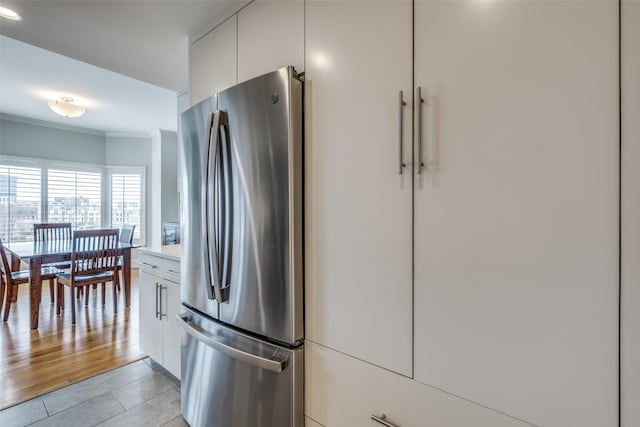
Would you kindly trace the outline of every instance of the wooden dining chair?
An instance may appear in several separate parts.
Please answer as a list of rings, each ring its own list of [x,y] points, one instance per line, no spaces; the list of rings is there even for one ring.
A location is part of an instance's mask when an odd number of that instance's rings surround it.
[[[122,242],[132,244],[135,229],[136,225],[135,224],[131,225],[127,224],[125,224],[121,226],[119,238],[120,242]]]
[[[72,223],[36,223],[34,226],[34,241],[38,242],[42,241],[63,240],[70,240],[72,237]]]
[[[70,240],[72,236],[72,223],[34,223],[34,242],[44,242],[62,240]],[[59,269],[69,269],[70,264],[67,260],[55,263],[45,264],[45,266],[55,267]],[[53,282],[50,282],[51,303],[54,304],[54,296],[55,294],[53,286]]]
[[[12,302],[13,296],[17,294],[19,285],[24,284],[29,282],[29,270],[24,270],[12,272],[10,266],[2,241],[0,239],[0,256],[1,260],[0,265],[0,308],[4,307],[3,321],[7,322]],[[41,270],[41,280],[49,280],[50,285],[50,289],[54,289],[53,283],[56,279],[56,275],[61,272],[57,268],[49,266],[44,266]]]
[[[118,258],[118,229],[106,229],[104,230],[82,230],[73,232],[71,263],[70,272],[57,274],[58,283],[57,292],[58,298],[57,313],[60,314],[64,297],[64,286],[68,286],[70,290],[72,318],[72,324],[76,324],[76,304],[73,290],[100,283],[102,296],[102,305],[105,305],[106,289],[106,282],[114,282],[113,295],[114,313],[117,313],[117,301],[116,288],[118,281],[118,276],[116,271]],[[88,289],[85,293],[85,304],[88,304]]]
[[[134,233],[136,225],[128,225],[126,224],[121,227],[120,232],[119,241],[125,243],[132,244],[133,240]],[[124,265],[124,261],[122,256],[119,256],[118,261],[117,267],[118,273],[122,272]],[[120,285],[124,280],[124,276],[121,282],[119,279],[117,286],[118,291],[120,291]]]

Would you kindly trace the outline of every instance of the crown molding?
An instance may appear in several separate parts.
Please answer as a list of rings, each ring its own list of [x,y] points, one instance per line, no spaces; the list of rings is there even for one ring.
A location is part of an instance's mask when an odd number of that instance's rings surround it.
[[[0,119],[14,122],[39,126],[80,133],[104,137],[107,134],[103,131],[58,123],[51,122],[43,120],[14,115],[6,113],[0,113]]]
[[[109,132],[105,133],[105,138],[133,138],[148,139],[153,137],[151,136],[153,136],[151,132]]]

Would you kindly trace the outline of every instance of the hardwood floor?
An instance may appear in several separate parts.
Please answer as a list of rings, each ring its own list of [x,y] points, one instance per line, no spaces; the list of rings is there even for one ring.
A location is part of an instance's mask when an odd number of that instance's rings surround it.
[[[84,307],[84,299],[79,304],[76,325],[72,327],[68,287],[65,291],[65,310],[59,318],[55,313],[55,304],[50,304],[48,284],[44,283],[38,330],[29,330],[29,305],[28,284],[21,285],[17,302],[12,307],[8,322],[0,324],[0,410],[62,387],[141,359],[145,357],[139,346],[138,297],[138,269],[132,271],[131,308],[124,309],[124,294],[119,292],[118,313],[114,317],[110,284],[107,288],[107,300],[105,306],[101,306],[99,289],[90,291],[89,305]]]

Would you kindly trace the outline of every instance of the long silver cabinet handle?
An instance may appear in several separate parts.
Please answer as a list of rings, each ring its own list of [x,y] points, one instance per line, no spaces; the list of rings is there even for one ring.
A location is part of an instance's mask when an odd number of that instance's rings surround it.
[[[156,281],[156,284],[155,296],[156,312],[155,317],[156,319],[158,318],[160,313],[159,308],[159,299],[158,295],[159,285]]]
[[[417,166],[417,173],[421,174],[424,167],[423,156],[423,143],[422,139],[423,131],[423,124],[422,120],[423,110],[423,106],[424,100],[421,93],[421,88],[419,85],[416,90],[417,90],[416,102],[417,104],[417,116],[418,128],[417,133],[418,143]]]
[[[163,303],[162,294],[163,290],[167,290],[167,287],[162,285],[159,285],[159,318],[161,321],[163,317],[167,317],[167,314],[162,312],[162,307]]]
[[[399,92],[399,142],[398,140],[399,148],[399,174],[402,175],[405,166],[403,152],[403,145],[404,116],[404,107],[407,105],[403,98],[403,92],[401,89]]]
[[[183,329],[194,338],[210,347],[223,353],[232,358],[246,362],[263,369],[266,369],[278,373],[282,372],[286,369],[288,360],[287,358],[281,359],[271,359],[249,353],[224,343],[220,341],[192,321],[189,315],[180,314],[175,317]]]
[[[140,265],[146,266],[151,268],[153,269],[157,269],[158,267],[159,266],[143,262],[140,262]]]
[[[381,416],[379,417],[375,415],[371,415],[371,419],[385,426],[390,427],[400,427],[396,425],[387,421],[386,420],[386,416],[385,414],[381,414]]]

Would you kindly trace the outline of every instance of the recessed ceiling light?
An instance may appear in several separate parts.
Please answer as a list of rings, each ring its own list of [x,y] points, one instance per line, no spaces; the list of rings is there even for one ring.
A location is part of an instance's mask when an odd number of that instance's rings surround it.
[[[10,9],[3,7],[0,6],[0,17],[2,17],[10,20],[19,21],[22,19],[22,16],[16,12]]]
[[[48,105],[52,111],[62,116],[70,118],[80,117],[86,112],[86,108],[82,106],[73,103],[73,98],[67,97],[62,97],[58,100],[48,102]]]

